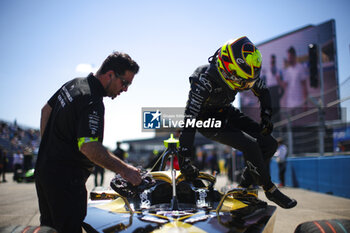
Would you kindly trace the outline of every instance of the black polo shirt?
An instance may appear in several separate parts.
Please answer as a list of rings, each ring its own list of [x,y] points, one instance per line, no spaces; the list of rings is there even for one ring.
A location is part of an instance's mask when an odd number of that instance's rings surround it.
[[[80,152],[79,147],[83,142],[92,141],[103,141],[104,119],[104,110],[103,97],[107,95],[99,80],[91,74],[86,78],[77,78],[70,81],[65,84],[52,96],[48,102],[52,109],[40,146],[36,168],[38,170],[45,167],[58,165],[81,168],[89,170],[93,167],[93,163],[83,154]]]

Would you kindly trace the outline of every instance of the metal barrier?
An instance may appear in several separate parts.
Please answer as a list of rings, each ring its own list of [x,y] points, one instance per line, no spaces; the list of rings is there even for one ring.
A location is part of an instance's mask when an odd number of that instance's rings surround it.
[[[336,156],[311,157],[295,158],[287,158],[287,168],[285,176],[286,185],[310,190],[334,195],[343,197],[350,198],[350,155],[340,155]],[[278,176],[278,166],[276,161],[272,160],[270,167],[272,181],[278,183],[280,182]]]

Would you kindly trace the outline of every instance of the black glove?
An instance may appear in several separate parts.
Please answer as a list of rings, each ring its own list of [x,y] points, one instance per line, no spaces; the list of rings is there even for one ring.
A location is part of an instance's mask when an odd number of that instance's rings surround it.
[[[195,180],[198,177],[199,173],[199,169],[195,166],[194,166],[189,158],[184,158],[180,166],[181,173],[184,175],[186,180],[191,181]]]
[[[180,146],[179,151],[178,149],[180,157],[183,158],[192,158],[192,148],[185,146]]]
[[[261,134],[265,136],[271,134],[273,130],[273,124],[271,120],[271,115],[272,115],[270,110],[265,110],[261,112],[261,121],[260,125],[261,129]]]
[[[185,177],[186,180],[191,181],[195,180],[198,177],[199,173],[199,169],[195,166],[192,163],[191,159],[189,158],[191,155],[191,149],[184,147],[180,147],[179,152],[179,163],[181,172]]]
[[[116,174],[114,178],[111,180],[110,185],[112,189],[121,195],[128,198],[133,198],[144,191],[146,189],[148,189],[155,185],[156,183],[151,174],[146,171],[145,169],[141,169],[140,175],[141,174],[142,181],[140,185],[134,186],[129,182],[128,182],[123,178],[122,178],[120,174]]]

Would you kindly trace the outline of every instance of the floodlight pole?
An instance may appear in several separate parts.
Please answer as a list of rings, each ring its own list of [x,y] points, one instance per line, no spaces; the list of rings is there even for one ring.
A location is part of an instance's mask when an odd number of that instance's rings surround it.
[[[325,124],[324,99],[324,81],[323,74],[322,55],[322,47],[320,41],[320,35],[318,35],[319,39],[318,48],[319,70],[320,88],[320,99],[318,107],[319,109],[319,150],[320,156],[324,156],[324,146],[325,128]]]

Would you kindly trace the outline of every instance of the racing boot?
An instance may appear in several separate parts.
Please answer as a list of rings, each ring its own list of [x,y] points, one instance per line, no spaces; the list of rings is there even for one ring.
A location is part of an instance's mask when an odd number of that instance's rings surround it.
[[[264,191],[267,198],[268,199],[283,208],[288,209],[295,207],[297,205],[297,201],[294,199],[292,199],[285,195],[281,192],[279,190],[274,184],[270,189]]]

